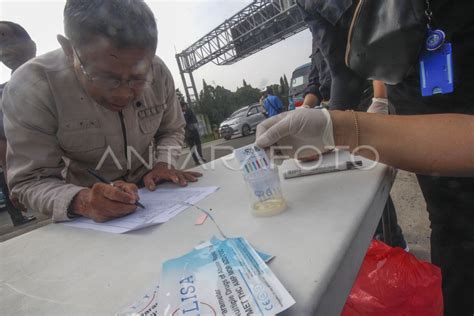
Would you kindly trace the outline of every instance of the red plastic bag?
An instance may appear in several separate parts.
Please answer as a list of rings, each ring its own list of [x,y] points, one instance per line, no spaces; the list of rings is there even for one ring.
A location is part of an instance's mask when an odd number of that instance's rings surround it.
[[[413,255],[400,248],[393,248],[381,242],[373,240],[370,245],[354,285],[344,307],[341,316],[413,316],[443,316],[443,301],[441,289],[441,272],[439,268],[429,263],[420,261]]]

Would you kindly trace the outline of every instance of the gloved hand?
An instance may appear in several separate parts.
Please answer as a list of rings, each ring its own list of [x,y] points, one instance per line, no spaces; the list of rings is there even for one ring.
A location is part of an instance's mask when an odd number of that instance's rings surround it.
[[[372,103],[368,109],[367,112],[370,113],[387,114],[385,115],[389,114],[388,99],[384,98],[373,98],[372,101]]]
[[[256,139],[256,145],[262,148],[268,149],[272,146],[277,146],[283,155],[300,159],[305,159],[328,151],[333,149],[335,145],[332,122],[329,112],[325,109],[309,109],[303,108],[297,111],[286,112],[270,118],[264,121],[257,126]]]

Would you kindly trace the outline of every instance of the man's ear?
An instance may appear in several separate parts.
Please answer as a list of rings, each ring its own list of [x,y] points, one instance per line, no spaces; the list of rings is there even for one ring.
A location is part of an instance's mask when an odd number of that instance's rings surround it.
[[[70,42],[67,38],[61,35],[57,35],[57,39],[63,50],[65,54],[70,62],[73,62],[74,58],[73,54],[73,50]]]

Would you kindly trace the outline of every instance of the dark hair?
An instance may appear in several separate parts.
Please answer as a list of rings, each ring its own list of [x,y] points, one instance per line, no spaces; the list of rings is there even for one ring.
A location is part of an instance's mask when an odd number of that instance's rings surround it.
[[[271,95],[275,95],[274,94],[272,87],[267,87],[266,89],[266,93]]]
[[[27,31],[20,25],[13,22],[7,21],[0,21],[0,24],[3,24],[8,26],[12,31],[16,38],[23,40],[31,40],[31,38]]]
[[[157,28],[155,19],[151,10],[143,0],[68,0],[64,10],[64,17],[65,35],[71,40],[74,45],[79,46],[85,44],[93,37],[98,35],[107,38],[113,42],[119,47],[131,46],[135,47],[146,48],[156,51],[157,41]]]

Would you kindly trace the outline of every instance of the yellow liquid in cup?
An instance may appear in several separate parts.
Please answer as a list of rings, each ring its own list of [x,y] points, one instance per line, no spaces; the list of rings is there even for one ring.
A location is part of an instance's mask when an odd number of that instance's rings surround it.
[[[282,198],[273,198],[275,199],[270,199],[260,202],[256,202],[253,206],[253,214],[256,216],[271,216],[279,214],[283,212],[287,207],[286,201]]]

